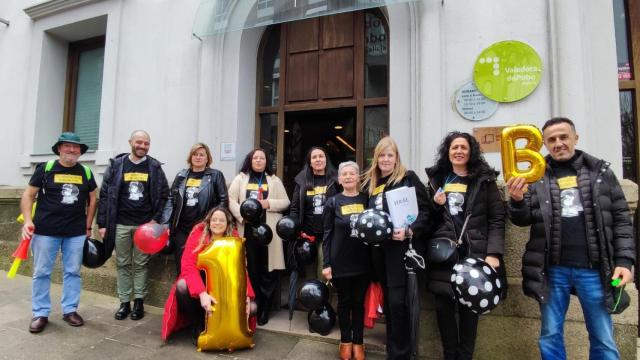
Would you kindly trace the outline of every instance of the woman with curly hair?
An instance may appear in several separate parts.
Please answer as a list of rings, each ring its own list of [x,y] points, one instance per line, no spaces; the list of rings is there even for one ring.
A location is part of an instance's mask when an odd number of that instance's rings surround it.
[[[475,138],[468,133],[458,132],[451,132],[443,140],[439,147],[435,166],[426,169],[430,187],[433,192],[433,214],[437,225],[431,238],[446,238],[456,241],[459,237],[468,216],[466,230],[458,247],[459,257],[481,258],[500,272],[504,267],[501,260],[504,251],[505,217],[504,203],[496,183],[497,172],[489,166],[482,154],[479,144]],[[430,262],[427,269],[427,289],[435,295],[436,313],[445,359],[471,359],[473,355],[478,321],[478,316],[466,307],[457,305],[450,280],[453,263],[434,264]],[[456,320],[456,308],[460,316]]]

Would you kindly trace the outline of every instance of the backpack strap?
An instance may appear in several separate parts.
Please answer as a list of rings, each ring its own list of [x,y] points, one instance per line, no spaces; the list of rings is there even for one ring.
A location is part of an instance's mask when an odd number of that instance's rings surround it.
[[[92,176],[91,168],[83,164],[81,164],[84,169],[85,175],[87,179],[87,180],[91,180]],[[50,160],[46,162],[44,173],[51,171],[54,165],[56,160]]]
[[[54,165],[56,160],[50,160],[46,163],[44,171],[45,173],[51,171]]]

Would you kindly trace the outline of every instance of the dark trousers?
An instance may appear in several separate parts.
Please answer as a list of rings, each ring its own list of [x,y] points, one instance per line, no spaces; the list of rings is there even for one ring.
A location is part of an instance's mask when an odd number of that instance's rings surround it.
[[[198,333],[204,329],[205,315],[204,309],[200,306],[200,300],[197,298],[192,298],[188,292],[181,292],[176,289],[176,298],[180,312],[184,314],[193,322],[194,328]]]
[[[408,308],[406,304],[406,286],[398,287],[384,287],[384,294],[385,298],[384,309],[386,321],[386,329],[387,345],[386,343],[387,359],[392,360],[411,359],[411,345],[409,329],[409,316]]]
[[[435,302],[437,321],[443,347],[444,355],[444,359],[449,360],[471,360],[473,356],[479,316],[464,306],[459,306],[455,299],[444,296],[436,295]],[[458,310],[458,319],[456,319],[456,307]]]
[[[172,234],[175,248],[174,249],[174,257],[176,268],[177,275],[179,276],[181,272],[181,261],[187,239],[190,233],[189,231],[185,231],[180,229],[176,229],[174,234]]]
[[[257,244],[255,240],[251,237],[249,229],[245,229],[247,268],[248,274],[256,296],[256,300],[258,316],[265,311],[269,311],[272,295],[273,297],[278,281],[278,277],[276,271],[268,271],[268,247],[266,246]]]
[[[364,299],[369,283],[369,277],[363,274],[354,276],[335,278],[332,279],[332,283],[336,287],[338,296],[337,310],[339,323],[341,334],[341,342],[346,343],[363,344],[364,318]]]

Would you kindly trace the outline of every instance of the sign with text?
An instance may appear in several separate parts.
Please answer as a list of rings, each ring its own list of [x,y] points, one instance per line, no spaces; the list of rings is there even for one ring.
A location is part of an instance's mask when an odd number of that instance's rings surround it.
[[[478,90],[473,81],[471,81],[461,87],[456,93],[456,97],[455,101],[456,109],[460,115],[466,119],[474,121],[478,121],[486,119],[492,116],[497,111],[498,103],[486,97],[480,92]]]
[[[543,68],[541,58],[533,48],[527,44],[519,41],[510,40],[496,43],[483,50],[476,60],[474,67],[474,81],[479,91],[488,98],[500,102],[512,102],[520,100],[531,94],[540,82]]]
[[[480,144],[481,149],[484,153],[497,152],[501,152],[501,134],[505,126],[499,126],[497,127],[477,127],[473,129],[473,135]]]

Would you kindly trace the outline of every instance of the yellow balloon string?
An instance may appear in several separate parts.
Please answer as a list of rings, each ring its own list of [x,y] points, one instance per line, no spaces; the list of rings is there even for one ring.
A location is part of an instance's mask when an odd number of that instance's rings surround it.
[[[15,258],[9,271],[7,275],[8,280],[9,279],[13,279],[15,276],[20,265],[22,260],[18,258]]]

